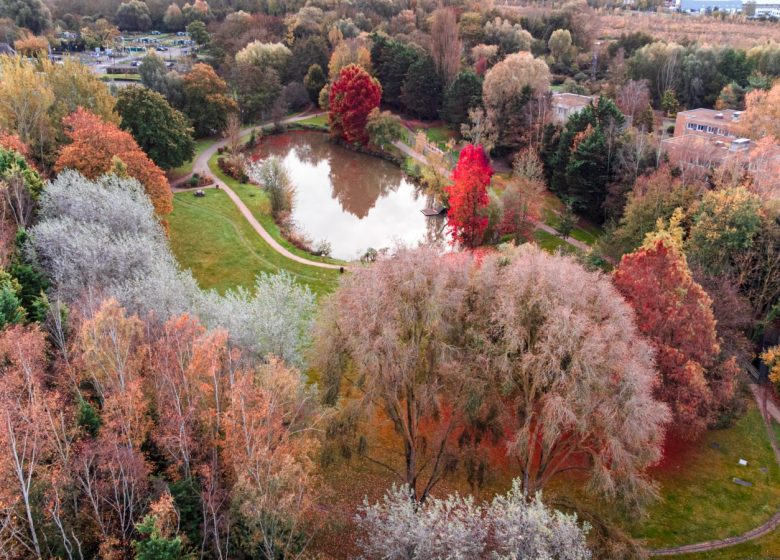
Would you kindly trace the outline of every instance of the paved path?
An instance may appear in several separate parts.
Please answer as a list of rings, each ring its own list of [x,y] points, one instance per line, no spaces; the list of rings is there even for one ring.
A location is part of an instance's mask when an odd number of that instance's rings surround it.
[[[210,188],[217,187],[225,192],[238,208],[241,213],[259,235],[277,252],[289,259],[299,263],[315,267],[338,270],[343,266],[310,260],[293,253],[283,246],[260,224],[246,205],[230,187],[211,172],[208,165],[209,159],[222,147],[228,143],[228,139],[223,139],[215,142],[200,154],[193,163],[193,173],[211,176],[215,184]],[[291,117],[281,122],[286,124],[304,120],[324,113],[314,113]],[[171,184],[174,191],[190,190],[179,187],[191,177],[192,173],[178,179]],[[263,124],[241,130],[241,136],[248,134],[255,129],[261,128]]]
[[[427,166],[428,164],[427,158],[403,142],[397,140],[393,142],[393,145],[404,153]],[[531,221],[535,228],[546,232],[560,238],[559,232],[542,221],[535,221]],[[573,246],[582,251],[587,253],[591,248],[589,245],[571,237],[564,237],[563,240]]]
[[[728,547],[753,540],[769,534],[780,526],[780,512],[777,512],[766,522],[760,526],[740,535],[720,540],[716,540],[670,548],[649,551],[652,556],[667,556],[699,552],[705,552]],[[776,460],[780,465],[780,451],[771,427],[771,419],[780,422],[780,408],[770,399],[763,400],[762,388],[751,382],[750,388],[762,414],[769,439],[775,455]]]

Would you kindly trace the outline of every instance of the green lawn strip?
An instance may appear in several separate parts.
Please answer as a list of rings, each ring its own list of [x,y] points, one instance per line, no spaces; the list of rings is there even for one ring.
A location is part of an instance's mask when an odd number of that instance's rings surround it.
[[[321,114],[323,115],[318,115],[302,120],[296,122],[295,124],[302,125],[328,126],[329,123],[327,114]]]
[[[203,138],[195,140],[195,151],[193,159],[179,167],[169,171],[168,174],[173,180],[187,175],[192,172],[194,161],[211,145],[219,139],[211,136],[207,138]]]
[[[569,235],[571,237],[577,240],[590,245],[594,244],[598,240],[598,236],[591,232],[592,228],[587,229],[580,226],[578,226],[573,228]],[[555,212],[548,207],[544,207],[542,211],[544,223],[557,230],[560,224],[560,215]]]
[[[436,126],[424,129],[426,133],[428,140],[443,149],[448,141],[455,136],[453,129],[443,125],[441,126]]]
[[[99,79],[103,81],[109,82],[114,81],[135,81],[140,82],[141,78],[139,74],[102,74]]]
[[[542,230],[537,229],[532,233],[537,244],[543,249],[553,254],[557,249],[561,249],[564,252],[575,252],[577,249],[559,237]]]
[[[292,253],[313,261],[334,264],[344,264],[344,262],[332,258],[315,256],[294,246],[282,236],[278,226],[270,215],[263,211],[263,207],[267,205],[267,198],[265,193],[255,185],[241,183],[223,173],[215,163],[219,154],[215,154],[208,162],[209,168],[213,174],[228,185],[239,197],[249,209],[253,215],[275,240]]]
[[[318,295],[329,293],[337,286],[339,275],[338,271],[317,268],[292,261],[275,251],[257,234],[226,193],[215,189],[208,189],[205,197],[199,198],[190,193],[179,193],[174,196],[174,210],[168,217],[172,250],[183,268],[190,268],[202,288],[214,288],[221,291],[239,286],[243,286],[251,289],[254,285],[256,275],[262,272],[273,273],[287,271],[299,282],[308,286]]]
[[[682,545],[729,537],[744,533],[766,522],[780,507],[780,469],[776,463],[762,420],[756,406],[751,403],[747,413],[728,429],[710,431],[683,451],[679,459],[669,461],[663,468],[653,469],[650,474],[659,482],[662,499],[648,510],[648,517],[629,528],[633,536],[646,540],[648,546],[656,548]],[[753,487],[744,487],[733,483],[734,476],[753,483]],[[748,461],[748,466],[739,466],[739,458]],[[767,474],[760,471],[762,467],[767,469]]]

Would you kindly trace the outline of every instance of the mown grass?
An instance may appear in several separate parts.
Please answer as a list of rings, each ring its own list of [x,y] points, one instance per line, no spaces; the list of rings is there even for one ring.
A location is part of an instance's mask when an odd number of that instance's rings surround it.
[[[596,228],[587,226],[580,224],[572,229],[569,235],[572,238],[587,244],[592,245],[597,242],[600,231]],[[543,208],[542,215],[543,213],[544,223],[558,230],[560,223],[560,215],[549,208]]]
[[[680,445],[681,449],[669,451],[664,463],[650,472],[659,483],[662,499],[648,510],[648,518],[630,527],[632,535],[646,540],[648,546],[655,548],[676,546],[739,535],[761,525],[780,509],[780,469],[775,460],[761,416],[756,406],[752,402],[746,414],[729,429],[708,431],[699,441]],[[753,487],[743,487],[732,482],[735,477],[751,482]],[[780,541],[767,538],[766,546],[779,547]],[[726,549],[721,556],[705,556],[709,558],[733,558]],[[738,459],[746,459],[748,466],[739,466]],[[744,546],[748,553],[752,547]]]
[[[534,240],[541,248],[551,253],[553,253],[560,249],[564,252],[572,252],[577,250],[576,248],[559,237],[542,230],[537,229],[533,233]]]
[[[220,291],[241,286],[252,288],[255,282],[255,276],[261,272],[274,273],[287,270],[299,283],[309,286],[319,296],[333,291],[338,283],[339,271],[314,267],[295,262],[281,255],[268,245],[254,230],[235,205],[223,191],[208,188],[205,198],[195,198],[191,192],[179,193],[174,196],[174,210],[168,217],[171,245],[176,258],[183,267],[191,269],[202,288],[214,288]]]
[[[117,81],[129,81],[140,82],[141,78],[139,74],[101,74],[99,79],[106,82]]]

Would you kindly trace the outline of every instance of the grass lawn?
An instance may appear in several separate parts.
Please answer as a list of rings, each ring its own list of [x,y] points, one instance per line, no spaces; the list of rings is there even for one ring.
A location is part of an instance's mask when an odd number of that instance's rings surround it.
[[[559,248],[564,252],[573,252],[577,249],[559,237],[538,229],[533,232],[533,236],[537,244],[543,249],[553,254]]]
[[[168,173],[169,178],[174,180],[187,175],[192,172],[194,161],[206,149],[216,141],[216,138],[212,137],[208,137],[195,140],[195,153],[193,159],[179,167],[171,170]]]
[[[325,114],[314,116],[297,122],[294,124],[305,125],[328,126],[328,116],[329,115]]]
[[[774,458],[760,414],[752,400],[747,413],[729,429],[709,431],[699,441],[668,450],[664,463],[653,469],[650,474],[660,483],[662,500],[649,509],[647,519],[629,528],[635,537],[646,539],[648,546],[656,548],[688,544],[738,535],[758,526],[770,518],[780,507],[780,470]],[[763,539],[768,543],[744,545],[747,555],[765,545],[780,552],[780,535]],[[744,487],[733,483],[734,476],[753,483],[754,487]],[[717,558],[736,558],[726,548]],[[739,466],[739,459],[748,460],[748,466]],[[716,558],[707,554],[706,558]]]
[[[426,134],[429,141],[437,145],[442,149],[448,141],[456,136],[455,131],[449,127],[442,125],[428,128],[425,129]]]
[[[571,230],[570,237],[587,244],[592,245],[597,241],[600,232],[594,227],[581,224]],[[560,216],[548,207],[542,209],[542,213],[544,218],[544,223],[556,229],[557,229],[560,223]]]
[[[257,234],[225,193],[214,189],[208,189],[204,198],[195,198],[192,193],[179,193],[174,196],[174,211],[167,217],[170,227],[170,241],[174,254],[181,265],[192,270],[202,288],[214,288],[221,291],[239,286],[252,287],[256,275],[261,272],[275,273],[286,269],[297,281],[309,286],[318,295],[328,293],[337,287],[339,275],[338,271],[313,267],[295,262],[277,253]]]
[[[343,262],[331,258],[315,256],[294,246],[282,236],[279,228],[265,208],[268,208],[267,198],[264,192],[256,186],[249,184],[242,184],[223,173],[215,163],[219,154],[215,154],[208,162],[210,171],[234,190],[239,197],[250,210],[255,218],[280,244],[293,253],[313,261],[324,262],[334,264],[343,264]],[[286,261],[293,263],[293,261],[280,256]]]

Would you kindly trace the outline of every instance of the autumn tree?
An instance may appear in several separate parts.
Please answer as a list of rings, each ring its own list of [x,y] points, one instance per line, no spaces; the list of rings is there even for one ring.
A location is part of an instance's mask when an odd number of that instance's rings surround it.
[[[493,171],[482,147],[469,144],[461,151],[458,162],[453,171],[452,177],[453,183],[448,190],[449,199],[448,222],[448,227],[452,234],[453,240],[471,248],[478,246],[482,240],[482,236],[488,224],[488,218],[483,212],[488,203],[487,190]]]
[[[400,140],[404,137],[405,129],[400,118],[388,111],[380,111],[378,107],[369,112],[366,126],[366,130],[371,143],[384,149],[395,141]]]
[[[648,235],[642,247],[633,253],[624,255],[613,276],[614,284],[636,311],[639,330],[651,341],[656,351],[656,360],[661,376],[661,382],[656,389],[657,396],[669,405],[674,415],[673,431],[687,438],[695,438],[705,430],[719,404],[731,398],[734,392],[738,368],[732,356],[719,363],[720,348],[710,298],[692,276],[682,249],[682,231],[679,224],[683,214],[678,209],[672,217],[667,228]]]
[[[156,166],[140,148],[129,132],[120,130],[116,125],[104,121],[97,116],[80,108],[64,120],[71,143],[62,149],[55,165],[57,172],[67,168],[77,170],[88,178],[93,179],[110,172],[124,173],[136,179],[142,184],[153,203],[158,214],[163,215],[172,212],[172,194],[168,182],[160,168]]]
[[[553,57],[556,62],[565,62],[571,57],[572,45],[572,39],[570,31],[567,29],[558,29],[553,31],[548,41],[548,48],[552,57]]]
[[[433,12],[431,27],[431,53],[437,72],[440,77],[444,87],[450,86],[459,70],[462,51],[462,44],[459,37],[459,31],[456,14],[452,8],[439,8]]]
[[[314,64],[309,67],[303,82],[311,101],[316,104],[318,101],[320,93],[327,83],[327,79],[321,66],[317,64]]]
[[[228,113],[236,111],[237,107],[235,101],[228,96],[227,84],[219,77],[211,66],[199,62],[184,76],[183,83],[184,105],[183,112],[192,120],[196,136],[204,136],[217,133],[224,129]]]
[[[331,55],[328,64],[328,74],[331,80],[336,80],[344,68],[353,64],[358,66],[363,70],[369,73],[372,71],[372,65],[371,54],[362,41],[356,40],[339,42]]]
[[[34,494],[46,485],[44,465],[51,461],[55,443],[48,429],[48,414],[56,405],[56,396],[47,392],[45,379],[46,353],[45,334],[37,327],[16,326],[4,329],[0,336],[0,356],[3,364],[0,379],[0,401],[2,405],[2,421],[0,425],[0,447],[4,458],[0,465],[0,515],[2,522],[0,529],[3,539],[0,550],[10,557],[42,559],[48,557],[42,520],[39,516],[38,498]]]
[[[317,328],[313,359],[322,375],[323,397],[327,404],[345,403],[339,410],[339,421],[329,431],[340,445],[361,450],[368,460],[384,467],[410,488],[413,498],[423,501],[459,456],[454,441],[463,423],[462,413],[467,396],[458,353],[452,346],[459,336],[460,328],[455,318],[460,317],[468,278],[465,255],[453,255],[443,260],[431,249],[410,250],[400,249],[393,259],[379,261],[350,275],[327,303]],[[388,462],[372,448],[377,443],[371,435],[377,433],[378,427],[391,430],[400,438],[395,450],[402,460]]]
[[[649,88],[645,80],[629,80],[619,88],[616,97],[616,105],[620,110],[631,122],[634,126],[638,126],[638,122],[643,112],[650,106],[651,98]]]
[[[184,115],[171,107],[164,97],[158,93],[146,88],[128,87],[119,92],[116,109],[122,119],[121,126],[132,134],[134,139],[153,162],[163,169],[175,168],[192,159],[194,155],[193,131]]]
[[[36,34],[42,33],[50,28],[52,23],[51,17],[51,13],[45,2],[41,0],[2,0],[0,3],[0,13],[2,17],[11,19],[17,26],[28,29]]]
[[[776,142],[780,142],[780,104],[780,83],[776,83],[768,92],[761,89],[755,89],[747,94],[745,98],[745,112],[740,118],[740,126],[746,136],[757,140],[765,136],[773,136]]]
[[[315,504],[314,458],[319,445],[315,432],[317,405],[313,390],[306,385],[298,372],[287,368],[276,359],[257,368],[238,370],[230,378],[229,403],[224,422],[226,458],[236,482],[231,493],[235,532],[242,535],[238,540],[240,550],[248,557],[285,558],[300,556],[308,543],[306,527]]]
[[[401,105],[401,97],[403,84],[411,65],[415,63],[423,54],[419,48],[400,42],[378,33],[372,33],[370,37],[372,42],[371,53],[372,64],[382,88],[382,101],[390,105],[397,106]]]
[[[637,507],[654,494],[654,485],[644,470],[660,458],[664,427],[669,415],[666,407],[654,399],[652,391],[657,379],[650,346],[644,342],[633,322],[631,312],[604,275],[586,271],[571,258],[551,255],[528,243],[508,253],[485,256],[472,282],[476,289],[467,355],[473,372],[480,372],[474,386],[486,390],[480,399],[483,422],[475,433],[475,444],[489,449],[496,443],[519,465],[521,488],[531,496],[563,472],[579,468],[588,478],[588,491]]]
[[[545,61],[533,58],[530,53],[520,52],[509,56],[494,66],[486,73],[483,85],[483,100],[488,118],[499,131],[498,146],[512,148],[520,146],[528,136],[528,130],[543,123],[536,115],[528,112],[536,98],[547,94],[550,81],[550,73]]]
[[[329,121],[332,134],[349,142],[364,144],[369,140],[365,129],[368,116],[371,111],[379,105],[382,93],[382,89],[378,81],[357,65],[351,64],[342,69],[329,91]]]
[[[542,163],[536,153],[530,149],[525,149],[516,156],[513,163],[513,173],[510,181],[501,196],[503,212],[501,223],[499,227],[502,233],[513,234],[516,243],[520,243],[524,227],[530,222],[539,219],[543,194],[545,189]]]

